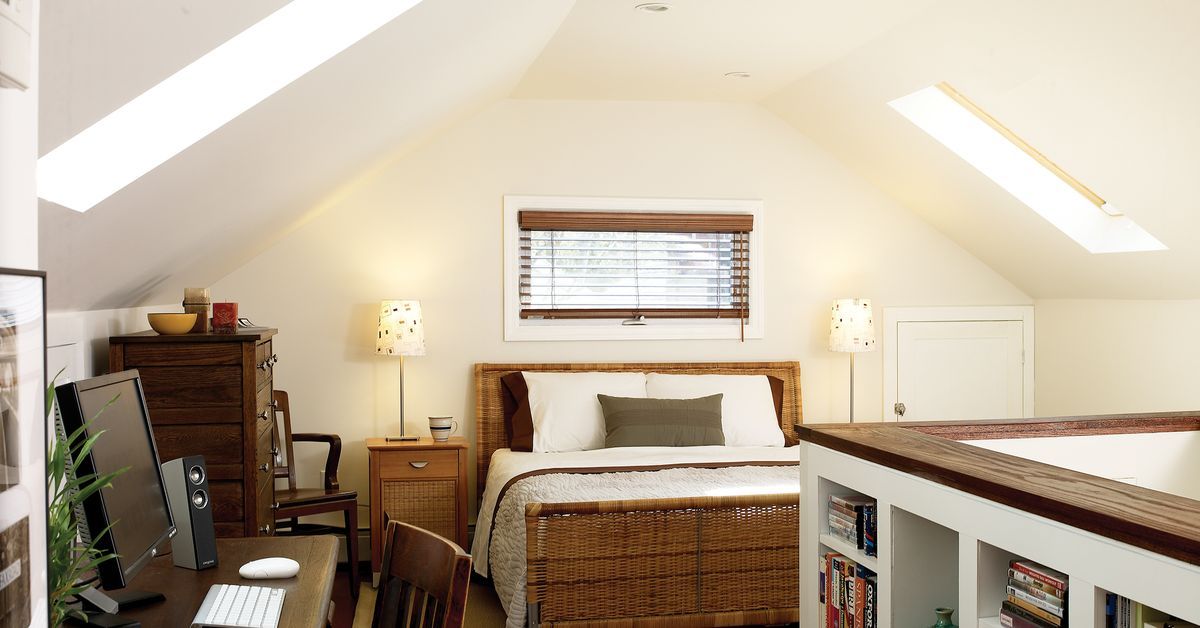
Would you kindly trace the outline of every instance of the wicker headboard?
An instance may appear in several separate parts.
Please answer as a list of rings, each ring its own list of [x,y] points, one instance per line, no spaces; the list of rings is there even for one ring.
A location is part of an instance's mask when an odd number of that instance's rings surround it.
[[[799,362],[791,361],[780,362],[651,363],[578,363],[502,364],[476,363],[475,368],[477,477],[477,498],[482,496],[491,456],[497,450],[508,446],[503,417],[503,391],[500,377],[516,371],[544,371],[559,372],[578,371],[621,372],[654,372],[678,374],[712,374],[769,375],[782,379],[784,384],[781,424],[787,445],[795,445],[798,441],[792,426],[802,422],[802,411]]]

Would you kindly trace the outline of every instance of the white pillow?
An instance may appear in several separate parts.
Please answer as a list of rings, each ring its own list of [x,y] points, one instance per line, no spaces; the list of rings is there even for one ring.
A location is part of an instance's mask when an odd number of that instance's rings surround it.
[[[785,440],[776,415],[770,384],[765,375],[683,375],[648,373],[646,385],[647,398],[696,398],[720,393],[724,395],[722,401],[722,427],[726,446],[785,446]]]
[[[644,373],[575,372],[570,373],[522,372],[527,386],[534,433],[532,452],[561,452],[600,449],[605,445],[606,430],[603,412],[596,395],[603,394],[612,396],[646,398],[646,377]]]

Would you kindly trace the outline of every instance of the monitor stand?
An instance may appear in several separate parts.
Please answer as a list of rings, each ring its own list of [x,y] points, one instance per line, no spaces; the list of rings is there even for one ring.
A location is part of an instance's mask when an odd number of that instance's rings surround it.
[[[165,596],[160,593],[127,589],[121,589],[106,593],[92,586],[78,594],[87,621],[76,624],[88,627],[112,628],[140,626],[140,622],[121,617],[117,614],[120,610],[165,600]]]

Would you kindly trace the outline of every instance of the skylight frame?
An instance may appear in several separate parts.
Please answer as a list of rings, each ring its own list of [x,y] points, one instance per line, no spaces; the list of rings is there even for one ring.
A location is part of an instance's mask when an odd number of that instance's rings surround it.
[[[889,106],[937,140],[1093,254],[1165,250],[1166,246],[1089,188],[1070,175],[948,84],[942,82],[888,102]]]
[[[293,0],[61,144],[38,160],[38,194],[42,198],[82,213],[91,208],[418,4],[422,0],[397,0],[358,2],[330,2],[326,0]]]

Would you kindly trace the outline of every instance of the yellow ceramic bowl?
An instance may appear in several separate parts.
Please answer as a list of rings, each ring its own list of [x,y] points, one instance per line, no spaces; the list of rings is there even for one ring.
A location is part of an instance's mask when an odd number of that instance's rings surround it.
[[[149,313],[148,316],[149,323],[152,329],[160,334],[167,335],[179,335],[189,333],[195,324],[197,317],[197,313]]]

